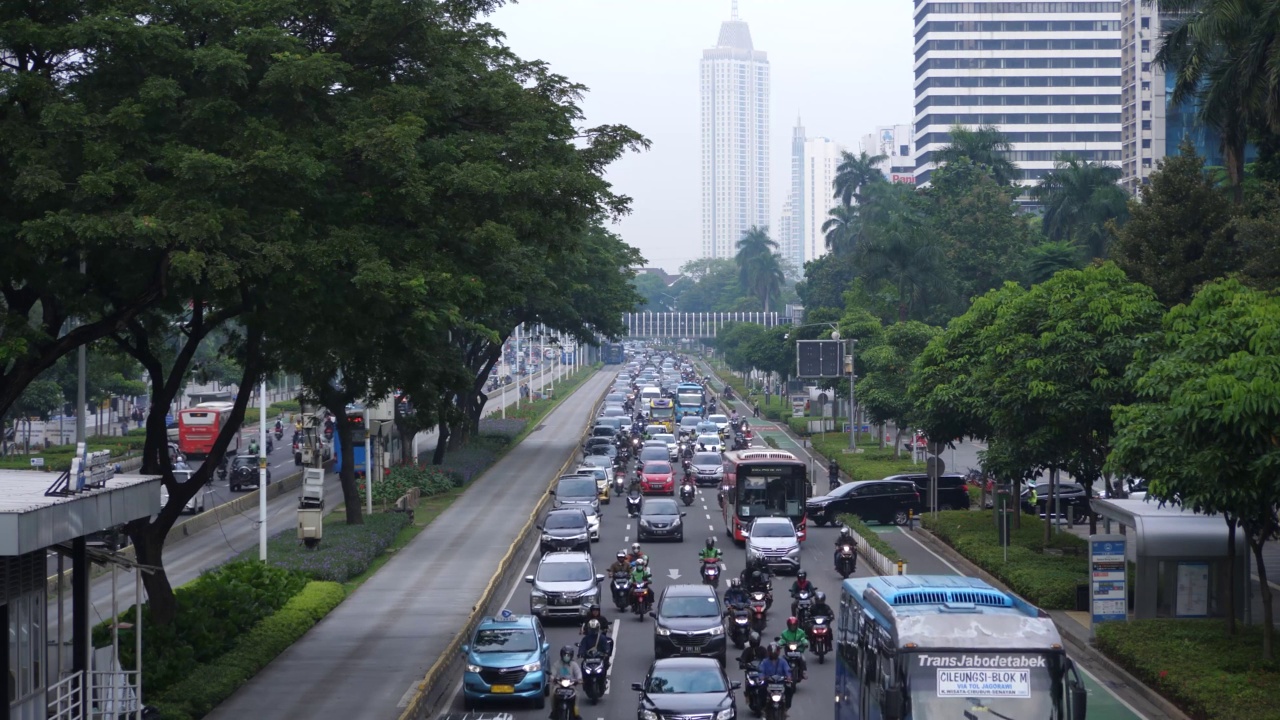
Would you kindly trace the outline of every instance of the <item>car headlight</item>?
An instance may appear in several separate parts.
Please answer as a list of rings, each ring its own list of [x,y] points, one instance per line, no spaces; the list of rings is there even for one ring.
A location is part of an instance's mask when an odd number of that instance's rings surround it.
[[[710,634],[714,636],[723,634],[724,630],[723,626],[716,625],[711,628]]]
[[[542,541],[547,542],[553,541],[554,539],[551,535],[547,534],[543,534],[542,537]]]
[[[681,518],[678,516],[676,516],[673,523],[672,524],[673,527],[681,525]]]
[[[645,519],[641,518],[643,519],[640,519],[639,524],[644,527],[648,527],[649,525],[649,521]]]
[[[798,546],[787,551],[786,555],[789,557],[794,557],[800,555],[800,549]]]
[[[541,667],[540,660],[535,662],[524,665],[522,669],[526,672],[535,672],[540,671]]]
[[[728,708],[718,712],[715,716],[715,720],[732,720],[735,716],[733,708]]]
[[[478,673],[482,670],[478,665],[468,664],[466,666],[466,671],[472,673]]]
[[[640,716],[641,720],[659,720],[658,715],[653,711],[645,709],[640,710]]]
[[[536,589],[531,591],[531,597],[535,600],[546,600],[546,593],[542,591]]]
[[[672,633],[669,629],[659,626],[655,626],[655,631],[657,635],[665,637],[670,635]]]

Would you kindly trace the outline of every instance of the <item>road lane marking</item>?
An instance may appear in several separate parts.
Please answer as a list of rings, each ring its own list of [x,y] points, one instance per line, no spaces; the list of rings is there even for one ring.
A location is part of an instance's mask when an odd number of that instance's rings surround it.
[[[710,513],[706,514],[706,519],[710,520],[711,519],[711,515],[709,514]]]
[[[898,531],[953,571],[957,575],[965,575],[959,569],[944,558],[933,551],[910,534],[898,527]]]
[[[1078,662],[1074,666],[1091,679],[1105,692],[1117,701],[1141,720],[1147,720],[1146,716],[1140,712],[1123,698],[1106,686],[1099,678],[1089,671]]]

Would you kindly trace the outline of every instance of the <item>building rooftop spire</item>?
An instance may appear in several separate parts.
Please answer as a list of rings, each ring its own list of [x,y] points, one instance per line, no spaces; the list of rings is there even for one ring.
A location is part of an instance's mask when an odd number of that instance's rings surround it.
[[[738,0],[732,0],[731,7],[731,20],[735,21],[739,21]]]

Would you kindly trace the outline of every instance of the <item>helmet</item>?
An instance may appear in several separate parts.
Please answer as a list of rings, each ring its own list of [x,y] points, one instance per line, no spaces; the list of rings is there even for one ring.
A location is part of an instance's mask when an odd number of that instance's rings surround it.
[[[705,544],[707,549],[713,549],[715,545],[715,537],[708,537]]]
[[[820,605],[825,604],[826,600],[826,593],[822,591],[818,591],[814,593],[815,603]]]
[[[572,661],[576,652],[576,648],[572,645],[566,645],[562,647],[560,654],[561,660],[567,663]]]
[[[730,587],[735,589],[740,588],[741,584],[741,579],[736,577],[730,579],[730,584],[729,582]]]
[[[631,545],[631,552],[634,554],[638,554],[641,552],[641,548],[640,543],[636,542]]]
[[[640,567],[645,567],[647,564],[647,558],[641,557],[636,560],[637,565]]]
[[[617,554],[617,558],[621,561],[625,561],[628,553],[624,550],[620,550]]]
[[[587,625],[588,629],[595,631],[600,629],[600,620],[593,618],[588,621]]]
[[[846,537],[850,536],[850,528],[846,526],[842,526],[840,530],[840,537]]]
[[[780,653],[780,648],[778,644],[774,643],[770,643],[767,648],[768,653],[771,658],[777,659]]]
[[[592,613],[599,614],[601,611],[601,606],[597,603],[592,603],[589,607],[589,614]]]
[[[761,640],[761,635],[757,632],[754,631],[750,633],[749,642],[752,647],[759,647]]]
[[[807,573],[804,569],[797,572],[797,581],[803,581],[807,580]]]
[[[794,630],[798,628],[798,620],[796,616],[792,616],[787,618],[787,628],[790,630]]]

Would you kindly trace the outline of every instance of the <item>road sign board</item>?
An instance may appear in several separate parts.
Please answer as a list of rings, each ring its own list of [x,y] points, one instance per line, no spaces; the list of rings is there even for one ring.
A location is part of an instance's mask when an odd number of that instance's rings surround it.
[[[929,441],[926,447],[927,453],[934,456],[939,455],[947,448],[946,444],[938,441]]]
[[[797,350],[797,376],[803,378],[833,378],[844,377],[844,346],[841,340],[798,340],[796,344]]]
[[[1094,534],[1090,536],[1091,602],[1092,625],[1108,621],[1122,621],[1127,619],[1126,554],[1126,537],[1121,535]]]

